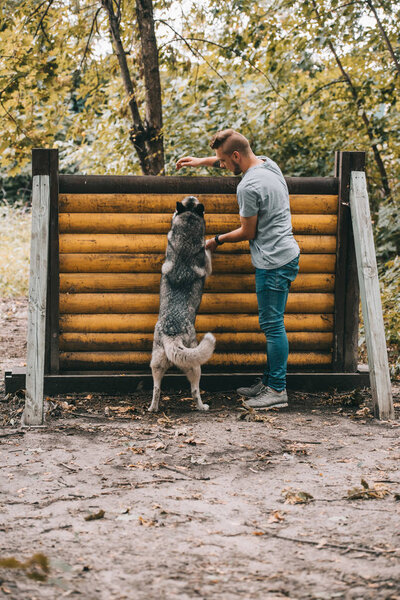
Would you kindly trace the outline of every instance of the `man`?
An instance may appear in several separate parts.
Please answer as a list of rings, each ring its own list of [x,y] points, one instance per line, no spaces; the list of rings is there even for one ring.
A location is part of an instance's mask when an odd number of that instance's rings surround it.
[[[237,196],[241,226],[237,229],[228,233],[220,234],[208,240],[205,246],[213,252],[220,245],[227,242],[232,243],[249,240],[252,262],[256,270],[255,274],[260,326],[267,339],[267,363],[262,379],[257,380],[254,385],[248,388],[238,388],[238,393],[250,399],[244,405],[257,409],[287,406],[286,373],[289,347],[284,324],[284,312],[291,282],[295,279],[299,268],[299,247],[293,236],[287,185],[277,164],[268,158],[256,156],[251,149],[248,140],[241,134],[231,129],[226,129],[215,134],[212,139],[210,145],[215,151],[216,156],[202,158],[192,157],[182,157],[177,163],[176,168],[206,166],[226,168],[236,175],[244,174],[237,188]]]

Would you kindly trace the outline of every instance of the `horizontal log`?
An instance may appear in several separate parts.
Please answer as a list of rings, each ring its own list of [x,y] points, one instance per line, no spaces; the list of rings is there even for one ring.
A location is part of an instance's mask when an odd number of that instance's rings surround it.
[[[59,322],[61,332],[109,332],[113,333],[120,332],[132,333],[139,332],[153,332],[158,316],[157,314],[101,314],[61,314]],[[196,332],[203,333],[210,331],[214,332],[260,332],[258,315],[238,314],[214,314],[212,315],[197,315],[195,324]],[[284,319],[286,331],[311,332],[328,332],[333,331],[334,318],[332,314],[285,314]]]
[[[159,292],[160,278],[160,273],[84,273],[80,274],[60,273],[60,291],[67,293],[112,292]],[[205,291],[236,292],[255,292],[255,279],[254,274],[213,274],[205,282]],[[335,274],[306,274],[300,273],[291,285],[291,292],[334,292]]]
[[[103,369],[116,370],[119,368],[124,368],[128,370],[133,370],[149,366],[151,358],[151,352],[118,351],[110,352],[60,352],[60,365],[61,369],[72,369],[76,370],[85,369]],[[261,368],[265,365],[266,359],[265,353],[214,353],[209,362],[203,368],[207,366],[215,367],[242,368],[256,367]],[[288,363],[289,366],[301,366],[310,367],[314,365],[329,365],[332,361],[332,356],[330,352],[293,352],[289,354]]]
[[[167,245],[167,236],[162,234],[80,234],[59,234],[59,245],[60,253],[127,253],[131,254],[142,253],[153,253],[157,254],[165,252]],[[302,253],[308,254],[323,253],[336,253],[336,236],[330,235],[297,235],[296,239]],[[249,243],[245,241],[237,243],[225,244],[218,249],[218,254],[236,254],[249,252]]]
[[[59,233],[153,233],[167,233],[171,225],[171,215],[159,213],[155,214],[127,213],[59,213]],[[292,214],[292,224],[294,234],[326,234],[335,235],[337,230],[337,216],[333,214]],[[206,226],[206,235],[209,236],[230,231],[240,226],[240,219],[238,214],[206,214],[205,218]]]
[[[115,193],[109,194],[100,193],[96,194],[83,193],[68,195],[61,193],[59,197],[59,213],[167,213],[171,218],[176,208],[176,202],[185,199],[185,194],[119,194]],[[337,214],[338,199],[337,195],[311,195],[290,195],[290,201],[291,213],[296,214]],[[221,215],[238,213],[238,206],[235,194],[196,194],[196,196],[205,206],[206,214],[217,214]]]
[[[59,339],[60,351],[120,351],[127,350],[134,351],[138,350],[145,351],[152,349],[153,333],[77,333],[62,333]],[[232,332],[228,333],[215,333],[217,351],[243,352],[256,351],[265,351],[266,343],[265,335],[261,332],[243,332],[237,333]],[[287,332],[290,350],[331,350],[333,339],[333,332]]]
[[[135,255],[125,254],[86,254],[59,254],[60,273],[142,273],[146,272],[151,273],[160,272],[165,258],[165,254],[139,254]],[[237,254],[234,259],[230,256],[216,253],[213,257],[213,273],[253,273],[254,271],[249,254]],[[299,261],[300,273],[335,273],[336,258],[335,254],[302,254]]]
[[[124,193],[128,194],[139,193],[159,193],[163,194],[172,193],[186,194],[212,193],[234,193],[241,178],[229,176],[209,177],[139,176],[68,175],[59,175],[59,187],[60,193],[74,194],[84,192],[88,194]],[[338,194],[338,179],[333,177],[285,177],[290,194]]]
[[[61,293],[59,308],[61,313],[154,313],[159,311],[159,294],[136,294],[101,293],[95,294],[65,294]],[[202,299],[199,312],[203,314],[226,313],[258,313],[256,294],[236,293],[226,293],[222,294],[204,293]],[[334,294],[326,293],[289,293],[286,309],[287,313],[332,313],[334,308]]]

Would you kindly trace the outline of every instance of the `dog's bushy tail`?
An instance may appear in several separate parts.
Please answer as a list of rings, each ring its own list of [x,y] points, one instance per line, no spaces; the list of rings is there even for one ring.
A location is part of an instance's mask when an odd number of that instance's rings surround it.
[[[204,337],[197,347],[191,348],[185,347],[179,338],[164,337],[163,342],[165,352],[169,361],[175,365],[183,369],[201,365],[208,361],[212,355],[214,351],[216,341],[214,336],[210,333],[206,333]]]

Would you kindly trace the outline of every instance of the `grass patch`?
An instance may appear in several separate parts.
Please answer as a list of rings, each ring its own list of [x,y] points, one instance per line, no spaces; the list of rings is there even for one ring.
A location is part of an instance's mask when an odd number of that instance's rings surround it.
[[[16,207],[1,202],[0,207],[0,297],[10,297],[27,296],[29,287],[29,269],[30,247],[31,219],[31,213],[30,208],[24,207]]]

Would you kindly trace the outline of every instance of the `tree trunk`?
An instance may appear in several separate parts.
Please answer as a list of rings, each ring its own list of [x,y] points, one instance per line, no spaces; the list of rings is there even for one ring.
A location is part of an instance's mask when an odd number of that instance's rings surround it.
[[[152,0],[136,0],[136,12],[141,44],[141,49],[144,71],[146,110],[145,123],[145,127],[148,134],[145,142],[148,153],[151,173],[155,175],[163,174],[164,170],[164,156],[162,122],[162,111],[161,88],[159,70],[158,52],[154,26],[153,7]]]
[[[152,5],[152,0],[140,0],[141,4],[146,4],[146,8],[141,11],[137,10],[137,15],[141,39],[145,78],[145,89],[146,115],[144,123],[141,117],[137,101],[135,87],[128,68],[127,56],[122,43],[120,33],[120,8],[118,2],[116,5],[118,10],[117,15],[114,11],[114,0],[100,0],[107,13],[113,45],[119,64],[121,75],[128,100],[132,121],[130,137],[138,156],[143,175],[159,175],[163,173],[164,167],[164,154],[163,150],[161,90],[159,74],[158,54],[154,29],[154,23]]]

